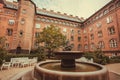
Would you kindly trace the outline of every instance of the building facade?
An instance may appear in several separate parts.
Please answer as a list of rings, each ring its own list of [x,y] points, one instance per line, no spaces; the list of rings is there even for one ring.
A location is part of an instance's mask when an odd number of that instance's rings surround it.
[[[0,3],[0,36],[5,36],[7,40],[6,41],[6,49],[12,52],[22,51],[25,52],[30,52],[30,51],[38,46],[38,43],[34,41],[36,40],[35,39],[38,35],[43,29],[43,28],[47,27],[52,24],[55,25],[56,25],[60,28],[62,33],[67,36],[67,38],[74,47],[73,48],[74,51],[84,51],[82,52],[89,51],[94,51],[96,47],[97,48],[101,48],[105,55],[112,56],[120,55],[120,0],[112,0],[107,4],[95,13],[85,20],[76,16],[75,17],[72,15],[67,15],[66,13],[62,14],[59,12],[54,12],[53,10],[47,11],[49,10],[37,8],[33,1],[29,0],[18,0],[18,2],[8,2],[4,0],[1,0]]]

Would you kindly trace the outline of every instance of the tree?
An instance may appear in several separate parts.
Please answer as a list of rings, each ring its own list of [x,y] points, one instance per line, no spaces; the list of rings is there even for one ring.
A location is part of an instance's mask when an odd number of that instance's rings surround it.
[[[5,48],[5,44],[6,38],[4,37],[0,37],[0,48]]]
[[[40,34],[36,39],[38,43],[44,43],[44,46],[45,48],[48,52],[48,57],[49,59],[51,54],[52,56],[53,51],[61,47],[65,44],[66,40],[66,38],[61,32],[60,28],[56,27],[58,26],[51,25],[49,26],[46,28],[45,27],[41,33],[40,31]]]
[[[5,49],[5,44],[6,38],[4,37],[0,37],[0,66],[2,64],[4,59],[5,59],[6,53],[7,53]]]

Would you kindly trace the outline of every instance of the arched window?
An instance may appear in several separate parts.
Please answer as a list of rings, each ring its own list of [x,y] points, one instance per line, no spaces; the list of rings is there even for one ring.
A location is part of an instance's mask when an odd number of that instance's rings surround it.
[[[102,49],[105,48],[105,45],[103,41],[99,41],[98,44],[98,48]]]
[[[109,42],[110,47],[113,48],[117,47],[117,41],[115,39],[111,39]]]
[[[88,49],[88,45],[86,43],[84,46],[85,49]]]

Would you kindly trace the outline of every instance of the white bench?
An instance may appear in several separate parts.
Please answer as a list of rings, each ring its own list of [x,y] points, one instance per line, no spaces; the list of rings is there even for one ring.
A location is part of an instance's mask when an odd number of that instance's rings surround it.
[[[9,69],[11,65],[11,63],[9,62],[4,62],[1,67],[1,71],[4,67],[5,68]]]
[[[25,65],[29,65],[28,60],[29,60],[28,57],[21,57],[17,58],[11,58],[11,61],[10,61],[12,65],[12,67],[16,66],[14,67],[20,67],[20,66],[24,67]]]

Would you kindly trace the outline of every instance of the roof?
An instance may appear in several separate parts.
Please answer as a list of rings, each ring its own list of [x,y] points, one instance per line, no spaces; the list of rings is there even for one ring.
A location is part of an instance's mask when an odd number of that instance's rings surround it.
[[[61,12],[54,12],[53,10],[49,11],[42,9],[37,9],[37,12],[35,13],[42,15],[53,17],[63,19],[72,21],[81,22],[80,18],[76,17],[78,16],[74,17],[71,15],[67,15],[66,13],[62,14],[59,13]]]
[[[55,12],[49,11],[42,9],[36,9],[36,14],[43,15],[51,17],[63,19],[77,22],[81,22],[83,21],[79,19],[81,18],[75,17],[71,16],[73,15],[62,14]],[[17,11],[18,7],[18,3],[16,2],[11,2],[5,1],[5,5],[7,5],[5,7],[12,9],[16,9]],[[29,1],[33,2],[31,0]],[[19,1],[21,0],[17,0]],[[1,1],[2,0],[0,0],[0,1]]]
[[[18,3],[16,3],[5,1],[4,4],[5,2],[5,7],[13,9],[18,9]]]

